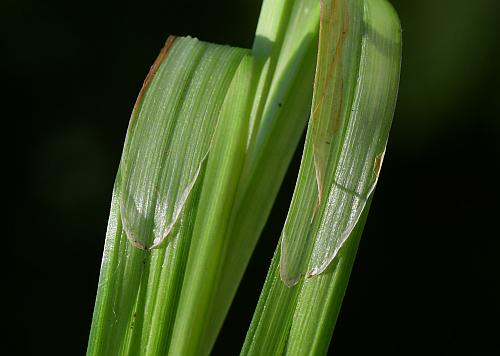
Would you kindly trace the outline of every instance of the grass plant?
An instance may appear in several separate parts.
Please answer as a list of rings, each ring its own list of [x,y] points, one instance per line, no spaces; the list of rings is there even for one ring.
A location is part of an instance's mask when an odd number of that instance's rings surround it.
[[[87,355],[201,355],[210,353],[258,238],[268,217],[289,163],[309,118],[306,142],[297,184],[288,217],[241,354],[322,354],[326,352],[347,283],[384,155],[397,92],[401,52],[399,21],[386,0],[264,0],[252,50],[206,43],[189,37],[170,37],[147,76],[132,113],[114,189]]]

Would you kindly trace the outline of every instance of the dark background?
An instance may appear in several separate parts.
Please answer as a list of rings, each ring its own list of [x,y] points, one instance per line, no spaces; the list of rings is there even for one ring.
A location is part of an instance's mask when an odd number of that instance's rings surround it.
[[[7,147],[3,154],[6,204],[15,215],[7,219],[4,249],[15,261],[4,272],[4,294],[14,299],[4,306],[9,317],[9,339],[17,354],[84,354],[89,331],[113,182],[131,109],[146,74],[168,34],[191,35],[209,41],[250,48],[260,7],[260,1],[94,1],[76,2],[66,1],[2,0],[0,6],[3,142]],[[498,176],[500,127],[499,93],[499,6],[497,0],[392,0],[402,20],[404,47],[399,99],[381,179],[379,183],[331,347],[335,355],[412,353],[489,355],[500,354],[500,248],[498,228]],[[215,348],[214,354],[237,354],[245,336],[284,219],[298,168],[299,150],[274,209]]]

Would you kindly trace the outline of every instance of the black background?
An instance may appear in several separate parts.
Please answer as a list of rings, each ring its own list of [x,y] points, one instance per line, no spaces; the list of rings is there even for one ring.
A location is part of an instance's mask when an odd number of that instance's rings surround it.
[[[9,178],[4,188],[4,206],[15,213],[4,221],[4,251],[15,260],[4,272],[4,294],[13,298],[5,307],[10,342],[17,354],[84,354],[89,332],[113,182],[131,109],[146,74],[168,34],[189,35],[213,42],[250,48],[260,7],[260,1],[98,1],[74,2],[66,1],[2,0],[0,7],[2,94],[3,154],[4,177]],[[404,47],[399,100],[383,169],[342,310],[332,339],[331,352],[336,355],[375,354],[500,354],[500,249],[498,227],[498,176],[500,128],[499,91],[499,6],[496,0],[392,0],[402,20]],[[301,150],[299,149],[247,272],[213,354],[238,354],[245,335],[282,225],[293,188]]]

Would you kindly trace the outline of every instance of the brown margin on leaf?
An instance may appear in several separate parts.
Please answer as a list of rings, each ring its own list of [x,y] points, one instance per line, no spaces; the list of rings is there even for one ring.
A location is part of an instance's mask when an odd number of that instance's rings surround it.
[[[378,179],[381,169],[382,165],[385,155],[386,149],[384,148],[383,152],[382,152],[376,156],[374,161],[374,165],[373,169],[376,176]]]
[[[165,57],[168,52],[176,39],[176,36],[170,35],[167,39],[165,43],[158,56],[152,65],[144,81],[141,89],[134,105],[132,113],[132,116],[140,104],[145,93],[154,76]]]

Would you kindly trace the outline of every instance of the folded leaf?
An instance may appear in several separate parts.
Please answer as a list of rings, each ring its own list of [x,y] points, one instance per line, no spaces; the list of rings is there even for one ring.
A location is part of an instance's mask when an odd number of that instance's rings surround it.
[[[181,38],[171,41],[155,63],[136,104],[131,119],[123,152],[121,165],[122,185],[121,211],[124,229],[130,242],[136,247],[142,249],[150,249],[158,247],[173,231],[196,181],[200,176],[200,169],[209,152],[221,106],[235,71],[244,55],[248,51],[232,47],[209,44],[190,38]]]
[[[319,49],[312,108],[306,145],[295,192],[282,235],[280,269],[281,278],[288,285],[294,285],[302,275],[312,276],[323,272],[334,258],[354,228],[377,182],[392,120],[399,79],[400,57],[400,27],[396,17],[392,17],[393,11],[385,0],[338,0],[322,2]]]

